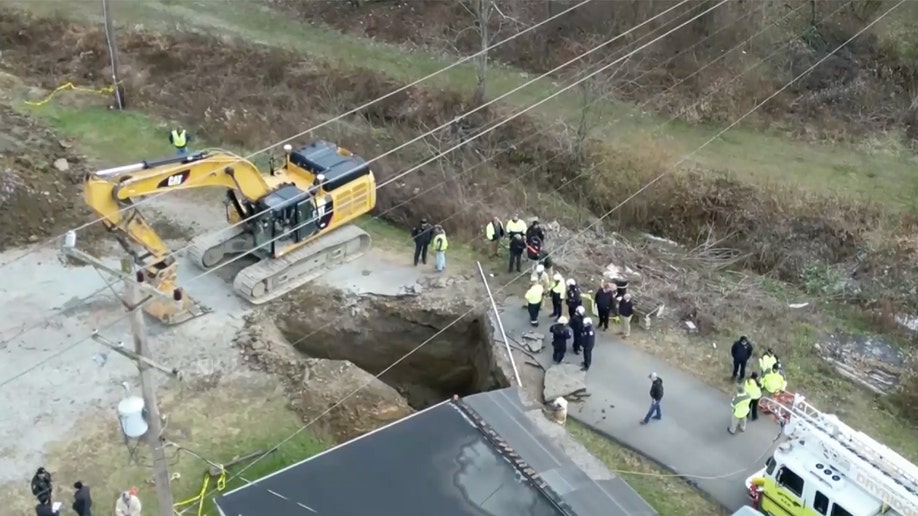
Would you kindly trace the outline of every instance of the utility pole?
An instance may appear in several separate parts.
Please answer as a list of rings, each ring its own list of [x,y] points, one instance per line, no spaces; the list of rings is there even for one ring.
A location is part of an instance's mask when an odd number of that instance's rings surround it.
[[[143,399],[149,416],[148,421],[149,429],[145,437],[151,448],[154,473],[155,488],[162,516],[174,516],[174,501],[171,487],[170,478],[162,433],[162,422],[158,407],[158,402],[151,372],[152,368],[147,360],[138,360],[137,364],[140,374]],[[131,313],[131,327],[136,355],[143,358],[148,357],[149,351],[146,339],[144,316],[141,307],[143,299],[139,286],[143,281],[143,273],[138,273],[135,280],[125,279],[125,285],[128,308]],[[123,273],[129,276],[133,274],[133,262],[131,258],[124,258],[121,263]]]
[[[112,83],[117,106],[119,110],[124,110],[124,103],[122,97],[122,89],[118,72],[119,68],[119,64],[112,17],[110,7],[107,0],[101,0],[104,20],[104,27],[108,49],[110,54],[110,58],[112,70]]]

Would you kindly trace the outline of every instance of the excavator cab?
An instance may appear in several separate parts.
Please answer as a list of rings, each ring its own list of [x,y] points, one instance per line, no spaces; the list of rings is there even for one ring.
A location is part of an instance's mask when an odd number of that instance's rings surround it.
[[[292,184],[283,185],[258,201],[255,206],[256,213],[263,213],[262,217],[252,222],[252,230],[254,238],[254,244],[265,257],[276,258],[284,254],[284,250],[313,236],[319,232],[319,217],[317,217],[316,203],[312,195]]]

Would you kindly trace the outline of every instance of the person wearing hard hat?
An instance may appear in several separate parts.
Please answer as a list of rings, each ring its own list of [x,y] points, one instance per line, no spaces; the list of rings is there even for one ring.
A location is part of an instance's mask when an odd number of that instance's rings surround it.
[[[745,382],[744,386],[746,391],[750,396],[750,412],[749,417],[752,421],[756,421],[758,417],[758,404],[762,394],[762,390],[759,381],[759,375],[757,372],[753,371],[750,376]]]
[[[772,366],[772,370],[763,376],[762,381],[762,386],[769,395],[774,395],[783,391],[786,390],[787,384],[786,380],[781,373],[777,364]]]
[[[536,278],[538,282],[542,285],[544,292],[548,292],[551,287],[551,280],[546,271],[544,265],[537,265],[534,272],[531,277]]]
[[[569,320],[569,324],[573,333],[573,342],[572,347],[574,355],[579,355],[581,351],[582,334],[584,325],[585,309],[583,306],[578,306],[574,311],[573,315]]]
[[[566,353],[567,342],[572,336],[571,329],[567,326],[568,320],[564,315],[558,317],[557,322],[550,327],[550,332],[552,336],[552,344],[553,352],[552,359],[555,364],[561,363]]]
[[[731,401],[732,415],[731,422],[728,431],[731,434],[735,434],[738,428],[740,432],[745,432],[748,417],[750,413],[751,397],[743,384],[737,384],[736,393]]]
[[[116,502],[115,510],[116,516],[141,516],[142,504],[133,489],[130,491],[126,491],[121,493]]]
[[[552,305],[552,312],[551,317],[557,320],[562,316],[562,305],[565,298],[566,290],[566,286],[563,278],[560,273],[555,273],[552,279],[553,280],[550,288],[550,292]]]
[[[530,319],[530,324],[534,327],[538,326],[538,318],[544,293],[544,289],[537,279],[532,278],[530,287],[525,294],[525,298]]]
[[[527,229],[527,224],[520,219],[518,214],[514,214],[511,219],[506,225],[506,232],[508,237],[512,238],[518,234],[523,241],[525,244],[525,237]]]
[[[595,342],[595,332],[593,328],[593,322],[591,318],[587,317],[583,319],[583,329],[581,335],[581,344],[583,351],[582,371],[588,371],[592,362],[592,353]]]
[[[505,236],[505,230],[503,224],[498,217],[494,216],[485,227],[485,239],[489,244],[491,251],[491,257],[499,257],[500,240]]]
[[[434,229],[434,236],[431,242],[435,252],[435,270],[442,273],[445,269],[446,263],[446,252],[448,248],[448,241],[444,229],[438,224]]]
[[[574,278],[569,278],[567,281],[567,289],[565,297],[565,300],[568,307],[568,316],[572,318],[577,308],[582,306],[581,291]]]

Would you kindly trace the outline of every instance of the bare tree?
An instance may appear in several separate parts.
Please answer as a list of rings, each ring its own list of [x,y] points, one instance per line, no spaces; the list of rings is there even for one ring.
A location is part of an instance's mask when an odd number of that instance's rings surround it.
[[[486,91],[489,54],[488,49],[490,43],[489,24],[494,6],[492,0],[474,0],[477,22],[477,29],[480,36],[480,49],[481,53],[478,59],[476,90],[473,99],[473,104],[476,106],[481,105],[484,101]]]

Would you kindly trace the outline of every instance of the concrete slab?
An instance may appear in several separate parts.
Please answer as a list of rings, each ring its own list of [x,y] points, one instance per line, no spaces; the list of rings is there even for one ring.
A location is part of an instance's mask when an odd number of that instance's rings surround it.
[[[346,291],[355,295],[371,295],[392,297],[410,295],[417,295],[422,292],[421,281],[423,277],[423,270],[412,266],[387,263],[382,267],[378,259],[371,252],[322,276],[318,283]]]
[[[569,405],[569,415],[680,475],[728,509],[736,510],[747,503],[743,480],[764,464],[780,431],[779,426],[767,418],[749,424],[747,432],[731,436],[727,431],[730,415],[730,400],[726,394],[644,352],[635,349],[607,333],[599,332],[591,366],[586,378],[587,392],[590,396],[583,401]],[[662,405],[663,419],[644,426],[638,423],[648,410],[650,382],[647,375],[654,371],[664,380],[665,394]],[[511,298],[502,308],[502,319],[509,339],[517,339],[530,329],[526,315],[520,312],[517,300]],[[544,351],[537,356],[546,368],[551,362],[550,352]],[[564,363],[580,364],[581,357],[568,353]]]

